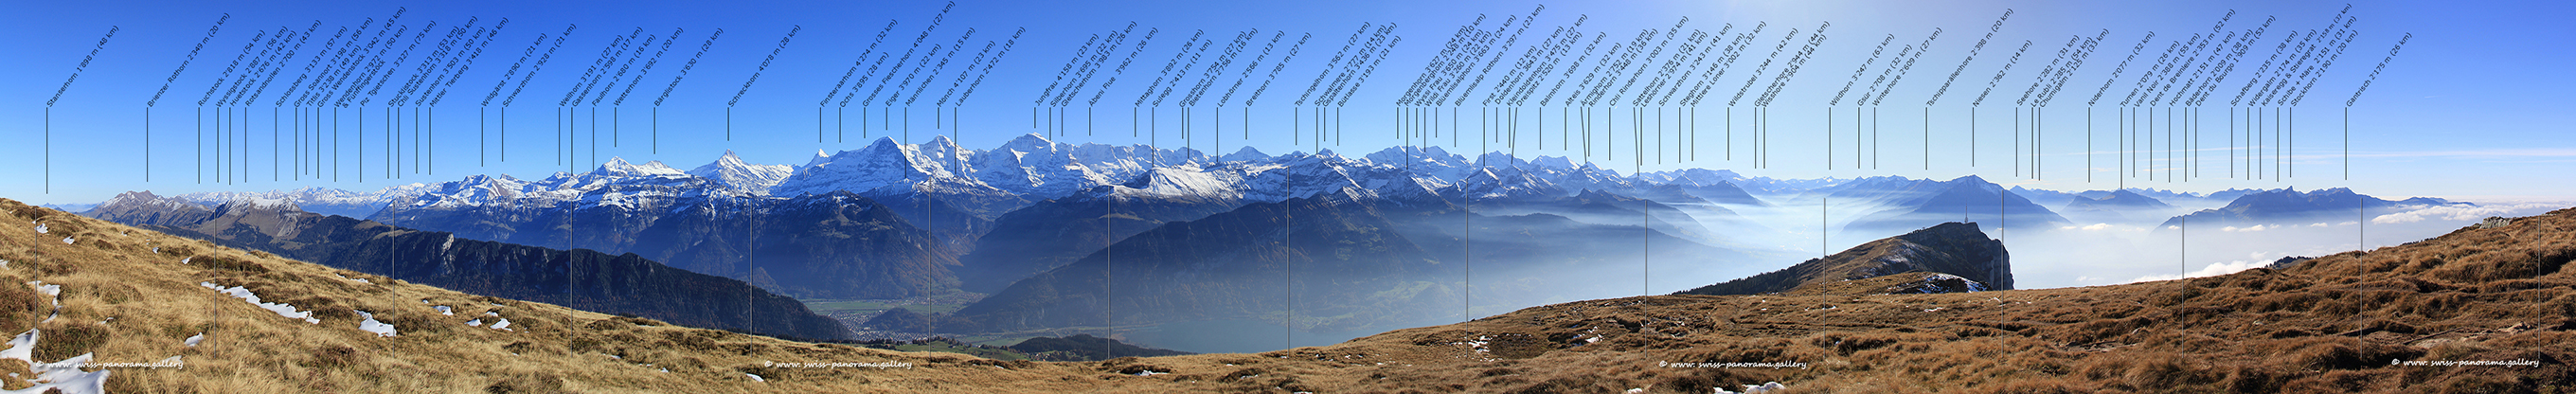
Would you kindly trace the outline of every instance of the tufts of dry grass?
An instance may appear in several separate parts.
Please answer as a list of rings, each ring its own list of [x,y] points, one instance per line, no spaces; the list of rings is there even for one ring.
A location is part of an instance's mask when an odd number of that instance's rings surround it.
[[[49,362],[87,353],[97,362],[148,363],[180,355],[185,368],[117,368],[106,382],[111,393],[351,392],[618,392],[762,392],[1091,391],[1120,382],[1094,379],[1055,380],[1059,377],[1101,374],[1089,364],[1005,363],[946,354],[906,353],[831,344],[808,343],[672,325],[648,319],[604,315],[544,304],[477,296],[217,246],[0,199],[0,223],[47,223],[49,234],[35,234],[31,225],[0,225],[0,295],[0,336],[41,329],[35,359]],[[200,282],[247,287],[266,302],[289,304],[322,320],[318,325],[288,318],[200,286]],[[909,363],[911,368],[776,368],[766,363]],[[0,360],[0,389],[26,386],[27,365]],[[398,328],[396,337],[381,337],[358,329],[359,310]],[[62,285],[61,316],[39,324],[53,309],[50,299],[22,282]],[[470,319],[508,318],[510,331],[464,325]],[[192,348],[181,341],[201,332],[207,339]],[[431,305],[455,307],[455,316],[439,315]],[[753,382],[745,372],[762,375],[767,382]]]

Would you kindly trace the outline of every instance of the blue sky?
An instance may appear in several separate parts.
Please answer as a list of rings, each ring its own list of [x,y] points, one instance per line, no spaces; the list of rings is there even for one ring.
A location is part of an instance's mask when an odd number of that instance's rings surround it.
[[[933,124],[929,104],[915,104],[910,131],[859,125],[860,108],[847,108],[843,136],[816,142],[816,103],[890,19],[900,21],[881,48],[904,48],[943,2],[543,2],[454,1],[433,3],[285,2],[160,2],[18,3],[0,15],[0,52],[0,139],[10,142],[0,166],[0,196],[38,203],[95,202],[121,191],[269,190],[316,185],[361,190],[489,173],[535,178],[566,169],[551,152],[554,103],[614,36],[687,30],[623,108],[598,107],[604,124],[616,112],[616,147],[602,124],[597,159],[661,160],[683,169],[705,163],[729,148],[758,163],[801,164],[816,150],[855,149],[880,136],[918,141],[951,133],[979,149],[1030,131],[1030,103],[1088,37],[1129,25],[1163,31],[1094,111],[1095,130],[1085,133],[1082,107],[1072,108],[1070,142],[1179,144],[1178,107],[1161,108],[1156,140],[1128,136],[1128,102],[1193,30],[1222,40],[1248,29],[1314,37],[1250,114],[1251,146],[1273,153],[1316,148],[1289,138],[1291,101],[1360,24],[1394,24],[1402,41],[1343,110],[1343,137],[1322,146],[1353,155],[1394,145],[1392,103],[1462,23],[1530,12],[1538,3],[1328,0],[1288,2],[960,2],[923,45],[952,43],[971,27],[970,49],[1026,29],[958,115],[965,125]],[[2277,16],[2266,43],[2288,31],[2321,28],[2345,5],[2340,2],[2152,2],[1642,1],[1551,3],[1512,54],[1582,15],[1584,32],[1623,37],[1690,18],[1681,32],[1771,24],[1701,107],[1697,161],[1633,162],[1625,108],[1593,108],[1618,113],[1618,156],[1595,159],[1620,171],[1702,167],[1795,178],[1897,175],[1946,178],[1972,174],[2052,189],[2114,188],[2111,102],[2096,106],[2095,179],[2085,182],[2084,101],[2144,34],[2157,33],[2149,51],[2121,77],[2128,80],[2169,41],[2205,31],[2230,9],[2238,13],[2226,30],[2240,30]],[[2576,143],[2565,137],[2570,31],[2563,26],[2575,6],[2557,2],[2354,2],[2354,41],[2298,110],[2297,175],[2287,180],[2226,178],[2225,106],[2203,107],[2203,178],[2182,182],[2129,178],[2126,185],[2189,190],[2349,186],[2374,195],[2576,200],[2576,185],[2553,181],[2576,170]],[[510,22],[437,110],[435,171],[382,179],[382,105],[342,110],[344,139],[357,137],[355,113],[368,112],[366,147],[345,146],[341,181],[271,180],[268,106],[249,107],[251,176],[233,185],[197,182],[195,103],[255,32],[322,22],[321,34],[389,14],[407,7],[404,25]],[[1771,105],[1769,168],[1751,168],[1748,105],[1739,106],[1735,161],[1724,159],[1723,103],[1787,28],[1810,30],[1829,20],[1828,38]],[[1879,112],[1878,168],[1851,168],[1851,104],[1825,105],[1882,38],[1894,33],[1893,47],[1917,42],[1936,27],[1945,31]],[[2107,39],[2047,111],[2044,180],[2013,176],[2012,101],[2068,37],[2107,31]],[[509,158],[477,166],[476,105],[531,40],[579,25],[508,112]],[[1560,107],[1523,107],[1522,155],[1562,155]],[[659,153],[644,139],[651,98],[707,34],[725,31],[659,110]],[[1197,108],[1193,148],[1231,151],[1244,144],[1240,105],[1225,108],[1222,140],[1213,138],[1214,108]],[[2414,36],[2351,109],[2352,179],[2342,180],[2342,105],[2403,34]],[[2033,45],[1978,113],[1977,166],[1967,165],[1969,102],[2025,39]],[[2015,13],[1924,121],[1924,101],[2006,8]],[[799,32],[732,109],[733,140],[724,139],[726,105],[791,27]],[[227,12],[231,18],[184,73],[167,80],[210,23]],[[144,103],[167,82],[173,91],[152,109],[150,182],[143,164]],[[50,109],[45,104],[112,25],[118,31]],[[577,169],[592,167],[587,106],[580,124]],[[1835,167],[1826,169],[1825,115],[1836,113]],[[1478,105],[1458,109],[1472,134]],[[367,151],[366,180],[356,180],[359,150]],[[45,190],[46,146],[51,145],[51,191]],[[1549,117],[1544,137],[1532,127],[1543,110]],[[1452,150],[1479,150],[1471,136]],[[2265,43],[2244,61],[2261,61]],[[2223,91],[2245,80],[2240,70]]]

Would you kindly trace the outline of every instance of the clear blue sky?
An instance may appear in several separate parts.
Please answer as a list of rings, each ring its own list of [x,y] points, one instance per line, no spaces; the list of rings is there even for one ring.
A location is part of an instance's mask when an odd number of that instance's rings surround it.
[[[1315,148],[1289,139],[1290,103],[1360,23],[1395,24],[1402,41],[1344,109],[1344,139],[1324,146],[1354,155],[1396,144],[1391,105],[1458,27],[1485,13],[1489,29],[1507,15],[1527,14],[1537,3],[1324,0],[1283,2],[1145,2],[961,1],[923,45],[953,43],[971,27],[970,49],[1026,31],[959,113],[966,125],[932,127],[928,99],[913,106],[911,133],[859,125],[859,107],[847,110],[846,140],[815,141],[816,103],[890,19],[900,21],[879,50],[902,50],[943,4],[938,2],[453,2],[360,4],[356,2],[21,2],[0,15],[0,76],[0,139],[10,142],[0,160],[0,196],[38,203],[96,202],[120,191],[270,190],[315,185],[361,190],[489,173],[535,178],[565,169],[550,151],[554,103],[612,38],[642,28],[646,35],[688,29],[622,109],[599,108],[622,113],[616,148],[604,123],[597,155],[694,167],[730,148],[758,163],[800,164],[816,150],[852,149],[889,134],[915,141],[953,132],[978,149],[1030,131],[1030,103],[1087,38],[1134,23],[1163,32],[1095,109],[1096,135],[1084,135],[1081,106],[1072,109],[1070,142],[1130,143],[1127,105],[1193,30],[1221,40],[1247,29],[1261,29],[1252,51],[1276,31],[1314,36],[1252,112],[1252,145],[1271,153]],[[1552,3],[1511,52],[1514,57],[1553,29],[1588,15],[1582,31],[1610,33],[1613,42],[1690,17],[1682,32],[1771,23],[1700,108],[1698,161],[1647,161],[1644,170],[1705,166],[1776,177],[1903,175],[1945,178],[1973,174],[2056,189],[2112,188],[2111,102],[2097,108],[2096,179],[2085,183],[2084,101],[2145,33],[2157,39],[2121,79],[2132,80],[2168,41],[2203,32],[2231,9],[2238,13],[2226,30],[2250,28],[2266,17],[2279,18],[2243,67],[2251,68],[2284,33],[2324,27],[2344,2],[2169,2],[1656,1]],[[2576,186],[2557,174],[2576,173],[2576,142],[2566,137],[2567,100],[2571,5],[2559,2],[2414,3],[2352,2],[2357,37],[2299,108],[2296,177],[2284,181],[2226,179],[2225,96],[2204,109],[2204,177],[2185,183],[2131,179],[2128,184],[2198,191],[2238,187],[2351,187],[2375,195],[2576,199]],[[306,56],[338,27],[390,14],[406,6],[405,25],[511,22],[437,109],[436,172],[382,180],[381,105],[342,110],[344,138],[356,138],[356,111],[367,111],[366,180],[357,181],[357,147],[344,148],[342,181],[271,181],[268,105],[251,106],[250,179],[230,186],[196,181],[195,103],[255,32],[323,23]],[[1945,31],[1880,111],[1878,169],[1851,168],[1851,104],[1837,106],[1836,166],[1826,170],[1825,104],[1884,36],[1896,34],[1889,53],[1937,28]],[[1772,161],[1767,169],[1751,168],[1747,126],[1738,125],[1736,161],[1724,159],[1723,104],[1787,29],[1811,30],[1829,20],[1828,38],[1771,105]],[[2012,177],[2012,104],[2069,36],[2110,34],[2049,109],[2044,182]],[[477,166],[476,105],[530,41],[580,25],[510,110],[507,160]],[[2006,8],[2015,13],[1930,114],[1932,169],[1923,169],[1924,102]],[[725,32],[661,108],[659,154],[645,140],[649,101],[709,32]],[[150,182],[142,165],[145,105],[215,19],[232,16],[152,112]],[[2342,180],[2342,105],[2400,36],[2414,36],[2351,111],[2352,180]],[[1969,103],[2024,39],[2034,43],[1979,111],[1978,166],[1967,166]],[[1200,149],[1241,147],[1242,107],[1226,107],[1223,141],[1210,139],[1216,116],[1203,106],[1193,115]],[[51,108],[51,192],[44,191],[46,103],[112,25],[119,31]],[[802,28],[732,111],[733,141],[723,139],[725,104],[792,26]],[[1523,109],[1522,154],[1561,155],[1559,106],[1548,108],[1547,150],[1536,149],[1535,106]],[[1178,145],[1178,109],[1168,104],[1160,112],[1160,145]],[[1619,152],[1611,168],[1635,169],[1621,107]],[[579,161],[590,167],[588,107],[583,107]],[[974,54],[970,50],[940,75],[946,81]],[[2238,71],[2222,91],[2231,92],[2251,71]],[[1477,105],[1461,111],[1472,134]],[[1737,107],[1738,124],[1749,122],[1750,104]]]

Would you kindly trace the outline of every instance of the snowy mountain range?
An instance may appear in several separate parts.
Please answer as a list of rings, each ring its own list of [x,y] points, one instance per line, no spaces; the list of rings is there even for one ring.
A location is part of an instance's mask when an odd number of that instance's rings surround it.
[[[1247,147],[1220,157],[1189,148],[1168,149],[1142,145],[1069,144],[1031,133],[986,150],[961,148],[943,136],[916,145],[881,139],[867,147],[834,153],[820,152],[804,165],[750,164],[729,151],[711,163],[684,170],[659,162],[634,163],[616,157],[585,173],[559,172],[543,179],[525,180],[505,175],[479,175],[448,182],[403,184],[368,192],[315,187],[283,191],[190,193],[175,197],[194,202],[218,204],[249,197],[289,200],[311,212],[370,218],[380,211],[475,206],[545,207],[570,203],[580,205],[621,204],[648,198],[779,198],[844,191],[868,195],[918,194],[985,197],[1018,202],[973,210],[1005,212],[1027,202],[1070,196],[1103,186],[1119,186],[1119,193],[1182,194],[1272,202],[1355,186],[1380,195],[1422,194],[1452,198],[1498,199],[1568,196],[1587,190],[1617,191],[1657,185],[1728,189],[1709,201],[1733,204],[1761,204],[1751,194],[1785,194],[1838,184],[1844,180],[1781,180],[1745,177],[1726,170],[1689,169],[1626,175],[1610,169],[1553,156],[1519,157],[1496,152],[1472,158],[1437,148],[1396,147],[1355,158],[1326,151],[1272,155]]]
[[[1875,238],[1945,222],[1997,220],[1987,228],[2046,231],[2082,220],[2154,220],[2266,191],[2234,190],[2203,194],[2147,189],[2065,192],[2003,186],[1972,176],[1946,180],[1887,177],[1796,179],[1748,177],[1729,170],[1687,169],[1629,174],[1564,157],[1488,153],[1470,156],[1435,147],[1393,147],[1353,158],[1328,150],[1273,155],[1248,147],[1220,156],[1188,148],[1060,142],[1029,133],[988,149],[965,149],[944,136],[913,145],[882,138],[861,149],[818,153],[803,164],[752,164],[729,151],[710,162],[685,170],[658,161],[637,163],[615,157],[584,173],[560,172],[532,181],[505,175],[476,175],[449,182],[404,184],[367,192],[311,187],[289,191],[192,193],[175,197],[211,206],[241,200],[274,200],[314,211],[481,239],[553,248],[630,252],[692,270],[780,287],[742,257],[766,229],[828,229],[907,248],[902,253],[875,256],[921,272],[887,274],[935,278],[876,295],[919,295],[960,279],[980,291],[992,291],[1023,276],[1076,260],[1101,246],[1169,223],[1192,220],[1250,205],[1329,196],[1375,204],[1454,205],[1485,215],[1548,214],[1591,225],[1638,226],[1720,248],[1784,251],[1784,234],[1763,222],[1825,213],[1846,239]],[[850,227],[807,220],[837,220],[858,213],[902,224],[889,227]],[[1020,244],[981,254],[978,249],[1032,241],[1039,249]],[[791,254],[820,259],[850,258],[804,251]],[[1099,210],[1113,207],[1133,214],[1098,215]],[[781,209],[826,202],[831,208]],[[996,226],[1021,226],[998,235]]]
[[[2140,226],[2234,199],[2249,206],[2200,212],[2193,223],[2267,219],[2282,201],[2340,208],[2347,190],[2321,196],[2238,189],[2203,195],[2150,189],[2066,192],[2004,186],[1972,175],[1945,180],[1896,177],[1772,179],[1707,168],[1629,174],[1564,157],[1453,153],[1439,147],[1394,147],[1354,157],[1326,150],[1272,154],[1247,147],[1222,156],[1186,148],[1062,143],[1031,133],[989,149],[965,149],[944,136],[913,145],[882,138],[863,148],[816,154],[803,164],[753,164],[730,152],[686,170],[661,162],[612,158],[585,172],[556,172],[538,180],[481,174],[446,182],[403,184],[366,192],[319,188],[286,191],[194,193],[173,198],[202,205],[289,207],[478,240],[560,250],[591,250],[741,282],[802,300],[934,299],[960,292],[983,293],[972,307],[951,312],[887,312],[887,318],[841,317],[853,326],[914,333],[1014,332],[1111,323],[1095,320],[1114,309],[1118,325],[1266,320],[1276,309],[1260,286],[1282,286],[1269,275],[1300,267],[1298,315],[1340,318],[1297,322],[1300,330],[1353,330],[1400,326],[1445,313],[1508,310],[1559,299],[1615,296],[1660,283],[1707,283],[1788,267],[1826,241],[1880,238],[1952,222],[1971,222],[1973,231],[2048,232],[2100,223]],[[190,211],[138,203],[118,205],[125,216],[194,215]],[[1471,264],[1478,280],[1472,288],[1454,281]],[[1466,309],[1413,309],[1416,304],[1463,305]],[[1110,288],[1163,289],[1094,295]]]

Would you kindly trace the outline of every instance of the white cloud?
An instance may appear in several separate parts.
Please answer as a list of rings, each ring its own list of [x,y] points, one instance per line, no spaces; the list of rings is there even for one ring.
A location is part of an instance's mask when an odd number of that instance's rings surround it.
[[[2160,281],[2180,279],[2180,277],[2176,275],[2167,274],[2165,275],[2152,275],[2139,277],[2126,283],[2134,283]]]
[[[2268,262],[2252,261],[2239,261],[2212,264],[2195,272],[2190,276],[2197,277],[2201,277],[2231,274],[2259,267],[2268,264]]]
[[[2362,152],[2350,154],[2355,157],[2386,158],[2444,157],[2478,159],[2491,159],[2501,157],[2576,157],[2576,149],[2564,148],[2499,148],[2493,149],[2427,151]]]
[[[2268,265],[2266,260],[2257,259],[2252,261],[2241,260],[2211,264],[2188,274],[2187,277],[2207,277],[2231,274]],[[2132,280],[2128,283],[2156,281],[2180,279],[2187,276],[2180,276],[2167,274],[2143,276]]]
[[[2429,206],[2378,216],[2370,220],[2374,224],[2389,224],[2410,223],[2428,220],[2457,221],[2473,221],[2492,216],[2510,216],[2516,213],[2534,210],[2543,211],[2561,206],[2557,204],[2537,203],[2499,204],[2479,206],[2461,206],[2453,205]]]

